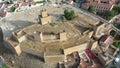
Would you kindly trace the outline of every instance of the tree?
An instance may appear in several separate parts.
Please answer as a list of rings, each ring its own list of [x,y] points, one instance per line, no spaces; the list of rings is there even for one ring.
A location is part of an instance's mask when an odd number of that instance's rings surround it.
[[[89,6],[88,10],[89,12],[93,12],[94,13],[95,12],[95,8],[93,6]]]
[[[16,8],[17,7],[12,6],[10,10],[12,11],[10,12],[14,12]]]
[[[62,16],[61,17],[62,21],[65,21],[66,19],[64,15]]]
[[[117,14],[112,11],[108,11],[105,16],[106,16],[106,19],[109,20],[113,18],[113,17]]]
[[[70,10],[66,9],[64,11],[64,15],[67,20],[73,20],[71,19],[75,18],[75,14],[74,10]]]
[[[116,33],[114,30],[111,30],[110,33],[110,35],[114,37]]]
[[[71,13],[71,18],[72,20],[75,16],[75,14],[74,10],[71,10],[70,15]]]
[[[64,12],[64,14],[67,14],[69,12],[68,9],[65,9]]]
[[[108,11],[105,15],[106,19],[109,20],[114,17],[114,16],[119,14],[120,12],[120,6],[114,6],[112,11]]]
[[[116,28],[120,29],[120,23],[115,22],[114,25]]]
[[[103,12],[102,11],[98,11],[97,14],[97,15],[102,16],[103,14]]]
[[[113,42],[113,45],[119,48],[120,48],[120,41],[116,41],[118,42]]]
[[[8,68],[8,66],[4,64],[2,67],[3,68]]]
[[[114,6],[113,9],[115,12],[120,13],[120,6]]]

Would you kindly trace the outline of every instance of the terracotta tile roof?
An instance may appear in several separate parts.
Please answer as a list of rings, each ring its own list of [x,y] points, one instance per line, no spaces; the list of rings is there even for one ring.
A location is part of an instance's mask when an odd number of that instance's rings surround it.
[[[93,52],[89,49],[86,49],[85,51],[90,59],[93,59],[97,57],[92,53]]]
[[[93,2],[89,4],[95,7],[103,7],[101,8],[105,7],[103,8],[109,8],[109,9],[114,5],[110,4],[106,4]]]
[[[104,7],[106,11],[107,10],[112,9],[110,8],[114,5],[112,4],[108,4],[95,2],[90,1],[89,3],[89,1],[85,3],[82,5],[84,8],[89,8],[90,4],[91,5],[95,7],[98,7],[100,9],[104,9]]]
[[[103,35],[100,39],[101,42],[105,42],[106,40],[109,36],[107,35]]]
[[[84,60],[84,59],[81,58],[81,60],[80,67],[83,68],[87,68],[87,64]]]

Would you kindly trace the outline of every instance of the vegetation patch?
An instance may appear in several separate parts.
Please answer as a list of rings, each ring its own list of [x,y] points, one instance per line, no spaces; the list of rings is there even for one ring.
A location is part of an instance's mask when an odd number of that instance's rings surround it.
[[[116,41],[112,43],[114,44],[113,45],[118,48],[120,48],[120,41]]]
[[[94,13],[95,12],[95,8],[93,6],[89,6],[88,11]]]
[[[14,3],[13,0],[8,0],[8,4],[13,4]]]
[[[50,24],[53,28],[56,24],[54,23],[50,23]]]
[[[64,11],[64,15],[61,17],[63,21],[64,20],[71,20],[75,18],[75,14],[74,10],[65,9]]]
[[[98,15],[106,19],[107,20],[113,19],[112,18],[120,13],[120,6],[114,6],[112,11],[103,12],[101,11],[97,12],[97,16]],[[93,9],[95,8],[91,7],[89,10],[93,12],[94,10]]]
[[[111,36],[115,36],[116,32],[113,30],[111,30],[110,33]]]
[[[57,33],[53,32],[50,32],[51,35],[55,35]]]
[[[116,23],[115,21],[114,26],[119,29],[120,29],[120,23]]]
[[[1,67],[3,68],[7,68],[9,67],[5,64]]]
[[[10,10],[12,12],[14,12],[16,8],[15,6],[12,6]]]

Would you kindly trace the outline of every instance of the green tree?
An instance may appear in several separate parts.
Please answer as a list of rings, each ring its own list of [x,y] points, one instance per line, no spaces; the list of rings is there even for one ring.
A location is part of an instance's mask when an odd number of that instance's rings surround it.
[[[102,16],[103,16],[103,12],[101,11],[99,11],[98,10],[97,15]]]
[[[74,10],[72,10],[70,11],[71,17],[72,20],[75,16],[75,14]]]
[[[114,6],[113,9],[115,12],[120,13],[120,6]]]
[[[112,11],[108,11],[106,14],[106,19],[108,20],[112,19],[115,15],[115,14],[117,14]]]
[[[88,11],[94,13],[95,12],[95,8],[93,6],[89,6]]]
[[[114,23],[114,26],[119,29],[120,29],[120,23],[116,23],[118,22]]]
[[[17,7],[12,6],[10,10],[12,11],[10,12],[14,12],[16,8]]]
[[[73,20],[71,19],[75,18],[75,14],[74,10],[70,10],[66,9],[65,8],[64,15],[67,20]]]
[[[116,41],[118,42],[113,42],[113,45],[119,48],[120,48],[120,41]]]
[[[64,15],[65,14],[69,13],[68,9],[65,9],[64,11]]]
[[[64,15],[62,16],[61,17],[62,21],[65,21],[66,19]]]
[[[8,66],[7,65],[3,65],[2,68],[8,68]]]
[[[116,33],[114,30],[111,30],[110,33],[110,35],[114,37]]]
[[[106,19],[109,20],[113,18],[114,16],[119,14],[120,12],[120,6],[114,6],[112,11],[108,11],[105,15]]]

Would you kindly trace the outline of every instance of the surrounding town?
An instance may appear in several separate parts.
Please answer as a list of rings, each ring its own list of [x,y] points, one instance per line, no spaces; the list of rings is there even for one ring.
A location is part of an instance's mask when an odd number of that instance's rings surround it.
[[[120,68],[120,14],[120,0],[0,0],[0,68]]]

